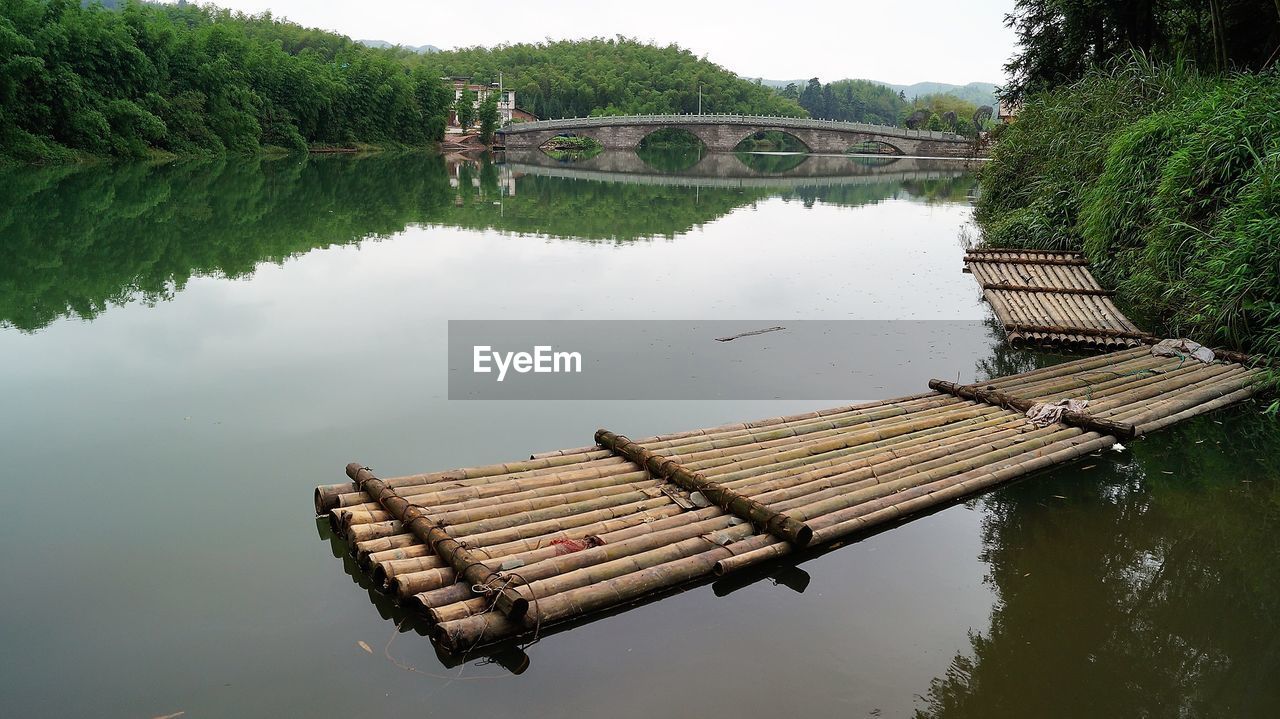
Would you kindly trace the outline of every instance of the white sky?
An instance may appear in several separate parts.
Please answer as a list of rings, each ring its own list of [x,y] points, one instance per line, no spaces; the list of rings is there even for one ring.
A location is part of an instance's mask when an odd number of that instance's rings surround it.
[[[848,77],[872,79],[899,84],[932,81],[960,84],[976,81],[999,83],[1003,80],[1002,65],[1014,49],[1013,35],[1001,22],[1015,0],[917,0],[913,1],[811,0],[804,2],[737,2],[685,0],[642,0],[635,2],[572,0],[483,0],[479,2],[426,0],[218,0],[220,6],[252,12],[267,10],[306,26],[333,30],[357,39],[377,39],[408,45],[430,44],[443,48],[603,36],[623,35],[658,44],[676,43],[743,76],[785,80],[818,76],[826,81]]]

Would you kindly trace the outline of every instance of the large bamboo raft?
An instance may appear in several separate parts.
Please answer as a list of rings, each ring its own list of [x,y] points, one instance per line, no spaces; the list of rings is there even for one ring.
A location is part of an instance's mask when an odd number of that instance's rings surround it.
[[[964,258],[966,271],[971,272],[983,288],[983,296],[990,304],[1013,344],[1037,344],[1075,348],[1112,349],[1135,346],[1150,338],[1118,309],[1112,300],[1110,292],[1101,287],[1088,269],[1088,262],[1081,253],[986,249],[969,251]]]
[[[1254,393],[1257,370],[1235,363],[1154,356],[1145,345],[965,387],[934,379],[928,393],[764,420],[630,440],[606,430],[597,431],[594,445],[539,454],[522,461],[382,479],[358,463],[346,468],[351,481],[315,489],[315,507],[345,539],[371,578],[406,604],[427,614],[440,648],[454,651],[537,631],[693,581],[730,572],[869,529],[969,495],[1246,398]],[[1034,403],[1086,399],[1045,427],[1031,423],[1025,413]]]

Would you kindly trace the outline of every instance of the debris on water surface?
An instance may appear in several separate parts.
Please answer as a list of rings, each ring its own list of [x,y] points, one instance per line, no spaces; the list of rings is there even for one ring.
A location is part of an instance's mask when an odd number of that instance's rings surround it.
[[[717,342],[726,342],[745,337],[758,335],[766,333],[785,330],[787,328],[780,326],[771,327],[742,333],[725,337],[715,338]]]

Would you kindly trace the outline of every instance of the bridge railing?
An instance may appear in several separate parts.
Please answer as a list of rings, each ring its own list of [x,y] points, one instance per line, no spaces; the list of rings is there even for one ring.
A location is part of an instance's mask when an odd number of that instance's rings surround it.
[[[626,125],[725,124],[801,129],[832,129],[908,138],[953,141],[968,141],[964,136],[954,133],[924,130],[914,130],[893,126],[820,119],[741,114],[705,114],[674,114],[619,116],[595,116],[579,118],[566,118],[517,123],[506,126],[501,131],[509,134],[554,129],[567,129]]]

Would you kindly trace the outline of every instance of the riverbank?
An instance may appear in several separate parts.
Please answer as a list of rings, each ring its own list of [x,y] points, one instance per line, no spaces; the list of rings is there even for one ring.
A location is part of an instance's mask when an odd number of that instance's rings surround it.
[[[1163,67],[1133,57],[1105,71],[1094,71],[1076,84],[1030,97],[1014,123],[1006,128],[980,176],[981,190],[975,213],[987,245],[1084,251],[1103,283],[1116,288],[1122,300],[1144,309],[1162,325],[1152,331],[1192,336],[1202,341],[1280,359],[1280,116],[1271,110],[1280,105],[1280,75],[1274,72],[1208,78],[1184,67]]]

